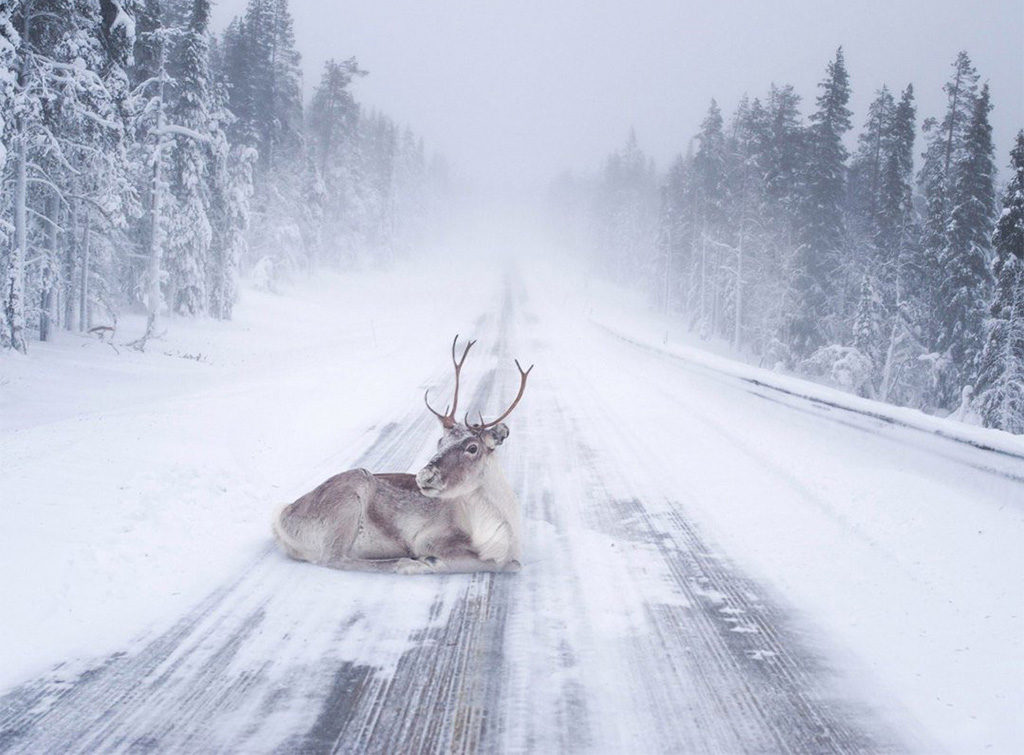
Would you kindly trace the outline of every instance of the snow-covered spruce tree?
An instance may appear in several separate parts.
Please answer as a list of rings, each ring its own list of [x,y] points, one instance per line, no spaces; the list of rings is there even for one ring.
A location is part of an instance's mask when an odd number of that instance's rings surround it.
[[[884,152],[877,210],[873,228],[880,296],[885,315],[883,360],[877,364],[875,396],[881,400],[917,406],[927,386],[919,381],[924,376],[919,358],[928,351],[922,341],[926,319],[931,311],[922,298],[928,276],[922,256],[921,233],[913,202],[913,156],[916,128],[916,110],[912,85],[907,85],[895,108]]]
[[[86,273],[81,280],[86,284],[79,289],[79,327],[84,330],[94,325],[94,308],[101,325],[116,325],[117,311],[123,302],[131,267],[127,251],[135,241],[130,235],[131,223],[141,212],[132,157],[134,115],[130,73],[134,63],[138,0],[100,0],[100,38],[104,54],[96,55],[99,73],[109,100],[106,128],[95,132],[95,151],[87,153],[89,166],[81,172],[93,178],[91,189],[95,201],[82,203],[89,213],[85,220],[95,219],[94,226],[98,232],[94,243],[88,246],[91,265],[82,265]]]
[[[878,187],[878,195],[873,216],[874,223],[872,229],[874,244],[884,270],[882,278],[891,282],[895,272],[893,268],[908,240],[917,233],[914,214],[912,177],[913,165],[913,152],[916,130],[916,110],[912,85],[907,85],[893,110],[882,149]]]
[[[222,132],[215,132],[214,157],[212,164],[216,171],[211,185],[212,203],[211,207],[214,236],[207,268],[207,289],[209,300],[208,313],[219,319],[230,319],[237,296],[237,281],[239,266],[248,246],[246,234],[249,228],[251,199],[253,192],[253,171],[258,158],[255,148],[244,145],[230,147]]]
[[[399,141],[394,170],[394,198],[392,210],[394,216],[392,220],[395,236],[392,243],[397,253],[405,253],[417,243],[423,241],[423,235],[429,223],[427,200],[426,165],[423,144],[407,126],[403,131]]]
[[[314,199],[319,191],[317,181],[323,181],[324,225],[319,231],[332,239],[333,251],[351,261],[358,247],[365,218],[361,194],[366,174],[361,163],[359,129],[360,111],[350,90],[353,79],[365,75],[354,58],[340,62],[328,60],[311,102],[308,117],[309,138],[307,143],[313,162],[307,169],[304,191]],[[308,235],[320,235],[315,230]]]
[[[688,158],[680,155],[673,161],[661,190],[657,248],[660,284],[659,299],[660,309],[666,314],[672,314],[680,310],[691,311],[690,291],[687,284],[690,278],[689,271],[692,265],[693,217],[691,196],[692,178],[692,155]]]
[[[912,200],[912,165],[915,130],[915,112],[912,87],[907,86],[897,103],[885,87],[880,90],[871,107],[852,162],[849,178],[848,230],[853,253],[844,260],[848,277],[858,273],[862,279],[851,339],[856,347],[871,358],[873,367],[872,383],[877,397],[887,400],[895,387],[894,380],[908,376],[907,362],[920,356],[921,350],[914,332],[921,311],[916,298],[916,284],[919,280],[918,235]],[[874,325],[867,334],[862,323],[866,307],[872,311]],[[865,283],[871,288],[870,296],[866,296]]]
[[[862,354],[869,358],[873,367],[882,363],[885,332],[884,314],[881,301],[872,283],[872,277],[866,272],[863,277],[853,324],[853,346]]]
[[[817,110],[812,115],[807,137],[807,153],[803,169],[802,204],[802,225],[795,283],[797,299],[790,332],[793,347],[798,354],[806,355],[838,335],[835,314],[843,310],[835,298],[841,291],[843,282],[839,276],[845,242],[843,211],[845,196],[845,162],[848,154],[842,140],[851,125],[848,104],[850,94],[849,81],[842,49],[838,48],[834,61],[829,63],[825,79],[820,83],[821,93],[817,99]]]
[[[10,20],[19,40],[15,51],[16,76],[11,107],[15,158],[8,162],[8,178],[13,186],[12,214],[14,243],[9,246],[3,301],[7,339],[15,348],[24,349],[28,324],[38,324],[40,338],[47,338],[58,312],[57,297],[63,298],[64,323],[69,327],[88,328],[92,305],[99,300],[109,308],[108,285],[113,273],[111,236],[123,228],[124,202],[128,193],[123,105],[128,92],[124,65],[131,34],[131,19],[121,7],[104,10],[92,0],[32,0],[20,4]]]
[[[867,118],[863,129],[858,138],[858,147],[851,161],[848,179],[848,189],[851,221],[849,231],[856,239],[856,245],[859,257],[856,261],[863,270],[872,266],[879,256],[878,250],[881,209],[881,188],[884,178],[884,166],[895,120],[896,104],[887,86],[882,86],[869,106]]]
[[[977,404],[985,425],[1024,435],[1024,131],[1019,131],[1011,156],[1011,176],[1003,196],[1002,209],[993,238],[995,253],[993,271],[996,287],[995,299],[987,325],[987,337],[980,363],[977,396]]]
[[[7,165],[13,168],[13,178],[11,232],[5,257],[4,276],[0,293],[0,315],[3,319],[1,331],[4,345],[23,353],[27,351],[25,328],[25,267],[28,239],[28,163],[33,127],[39,121],[39,113],[29,93],[36,78],[43,69],[34,67],[31,62],[36,53],[26,36],[31,36],[34,13],[20,4],[12,9],[5,36],[6,44],[15,44],[13,66],[14,72],[12,94],[8,112],[11,122],[7,132]]]
[[[12,22],[15,3],[5,3],[0,8],[0,176],[7,176],[8,147],[14,133],[15,123],[11,116],[13,110],[18,74],[16,53],[20,43],[20,38]],[[17,286],[17,272],[10,269],[14,264],[21,264],[23,257],[12,255],[11,241],[14,229],[7,216],[6,210],[11,199],[6,189],[6,182],[0,181],[0,206],[5,209],[0,218],[0,285],[4,286],[0,292],[0,347],[10,347],[15,345],[11,337],[13,329],[7,310],[11,297],[11,289]],[[23,346],[23,340],[18,346]]]
[[[693,167],[694,194],[699,232],[698,245],[699,265],[698,276],[699,284],[697,325],[702,338],[717,334],[721,314],[722,300],[720,269],[723,261],[728,210],[726,204],[726,148],[723,117],[716,102],[713,99],[696,138],[698,145],[694,156]]]
[[[257,157],[255,148],[243,144],[232,148],[226,135],[233,118],[226,108],[226,95],[219,86],[214,95],[209,132],[210,137],[207,166],[210,204],[211,243],[206,265],[207,312],[219,319],[230,319],[237,294],[237,279],[239,264],[247,246],[245,235],[249,226],[250,201],[253,189],[252,173]]]
[[[232,84],[231,95],[231,109],[238,119],[237,129],[253,137],[260,156],[260,171],[264,174],[293,162],[301,142],[302,115],[300,57],[295,47],[293,24],[286,0],[249,0],[244,16],[237,24],[230,27],[224,38],[226,63],[229,67]]]
[[[356,77],[367,75],[359,67],[354,57],[341,62],[332,59],[327,61],[311,102],[308,115],[310,150],[316,157],[321,174],[327,175],[343,151],[354,139],[359,117],[359,109],[349,88]]]
[[[807,130],[802,126],[799,108],[800,99],[791,85],[779,86],[772,85],[763,114],[752,108],[751,125],[755,135],[754,145],[764,184],[764,201],[762,213],[765,241],[763,263],[758,272],[765,285],[754,292],[758,316],[751,318],[756,322],[763,363],[770,365],[792,364],[794,360],[790,333],[798,292],[795,279],[801,222],[801,178],[807,152]]]
[[[950,219],[940,259],[942,277],[938,292],[940,303],[938,349],[949,356],[950,364],[940,384],[940,399],[950,406],[960,394],[963,385],[972,381],[977,371],[977,359],[984,344],[984,324],[987,303],[990,299],[991,277],[989,267],[992,227],[995,208],[994,179],[994,153],[989,116],[991,107],[987,83],[975,99],[959,153],[956,157],[950,194]]]
[[[231,112],[237,117],[230,134],[233,143],[256,147],[259,157],[254,183],[250,263],[262,271],[258,277],[268,285],[273,279],[310,264],[309,252],[304,245],[301,227],[302,207],[301,183],[304,161],[302,157],[302,115],[300,57],[295,47],[292,21],[286,0],[249,0],[243,17],[230,25],[223,38],[221,54],[229,87]]]
[[[760,151],[765,177],[767,203],[766,210],[774,224],[795,230],[799,214],[799,196],[802,166],[806,159],[807,143],[806,132],[802,125],[799,109],[800,99],[791,85],[778,87],[773,85],[770,90],[766,110],[765,123],[756,129],[762,134]]]
[[[64,181],[70,205],[65,223],[80,230],[80,240],[70,239],[67,245],[77,254],[63,254],[69,265],[64,274],[64,326],[86,330],[96,324],[115,325],[123,287],[126,251],[132,244],[127,234],[130,218],[140,212],[129,150],[132,142],[131,125],[133,119],[129,72],[134,60],[136,2],[130,0],[99,2],[99,14],[93,0],[77,0],[78,16],[85,21],[77,33],[67,38],[64,58],[76,64],[83,60],[97,76],[82,79],[86,86],[73,93],[67,90],[61,99],[67,118],[58,130],[67,135],[62,151],[78,170]]]
[[[728,280],[727,295],[729,306],[726,327],[733,348],[738,350],[748,338],[748,331],[754,330],[756,346],[765,343],[762,324],[753,324],[752,315],[762,318],[760,307],[764,302],[751,297],[753,280],[759,280],[766,288],[772,273],[768,258],[770,224],[766,212],[766,184],[764,180],[763,155],[762,151],[766,113],[758,100],[751,102],[744,96],[728,128],[727,147],[727,169],[725,199],[729,219],[727,245],[728,259],[725,268]],[[773,323],[777,328],[777,318]]]
[[[398,129],[390,119],[378,112],[361,120],[360,136],[361,148],[364,157],[365,177],[363,193],[366,216],[360,235],[363,239],[363,249],[372,255],[372,261],[378,263],[391,261],[395,255],[396,223],[396,170],[399,153]]]
[[[16,62],[16,53],[19,42],[19,36],[11,21],[12,14],[15,3],[8,2],[0,6],[0,172],[5,167],[7,155],[8,129],[10,125],[8,116],[12,106],[17,75]]]
[[[640,148],[632,128],[624,148],[607,157],[594,199],[595,243],[603,267],[621,283],[650,290],[646,284],[657,275],[654,253],[658,214],[658,192],[652,160],[646,156]]]
[[[165,125],[165,129],[172,131],[170,188],[176,199],[171,217],[167,261],[169,304],[178,313],[192,315],[205,311],[207,301],[206,282],[208,259],[212,237],[209,177],[211,170],[211,105],[212,101],[208,55],[207,34],[210,7],[209,0],[192,0],[190,20],[178,48],[176,101],[171,111],[173,126]]]
[[[304,244],[311,256],[319,264],[324,264],[327,259],[327,248],[325,231],[326,211],[329,200],[327,188],[311,149],[306,149],[304,157],[304,169],[301,181],[302,213],[301,227]]]
[[[965,132],[977,97],[979,77],[966,52],[960,51],[953,64],[953,74],[944,87],[947,98],[946,111],[940,123],[936,118],[926,118],[923,125],[927,143],[918,179],[921,195],[925,204],[922,232],[922,255],[924,264],[921,295],[929,308],[927,339],[933,344],[940,339],[941,311],[944,305],[939,293],[943,280],[942,259],[948,243],[947,237],[952,207],[953,171],[963,144]]]
[[[226,46],[211,39],[209,65],[212,84],[209,135],[208,181],[210,196],[210,217],[212,237],[206,272],[208,304],[208,313],[219,319],[231,319],[237,296],[239,267],[247,249],[254,171],[258,156],[251,139],[241,137],[232,143],[237,118],[229,110],[231,84],[226,57]]]
[[[168,179],[171,170],[168,123],[169,96],[174,82],[168,71],[168,54],[175,35],[174,30],[161,25],[158,0],[146,0],[138,37],[147,54],[137,62],[143,75],[135,91],[136,102],[134,128],[137,135],[134,162],[138,167],[137,181],[143,188],[144,202],[143,225],[138,229],[143,241],[145,268],[138,277],[138,297],[143,301],[147,314],[147,326],[144,334],[130,345],[144,351],[147,341],[156,334],[158,319],[164,308],[163,286],[165,274],[165,249],[174,199]]]

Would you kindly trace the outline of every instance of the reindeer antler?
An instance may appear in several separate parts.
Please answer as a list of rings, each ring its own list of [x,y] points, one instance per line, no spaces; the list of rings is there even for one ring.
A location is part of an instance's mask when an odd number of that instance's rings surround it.
[[[475,431],[491,428],[495,426],[511,414],[521,399],[524,393],[528,376],[535,365],[531,365],[525,372],[516,358],[515,363],[520,375],[520,387],[517,395],[509,407],[495,420],[488,422],[484,422],[481,414],[479,424],[471,424],[468,419],[468,412],[464,420],[466,426]]]
[[[452,360],[454,365],[455,377],[454,395],[450,409],[446,407],[445,414],[441,414],[435,411],[430,405],[428,400],[429,388],[424,395],[424,401],[428,409],[441,421],[444,428],[449,429],[455,425],[455,414],[458,404],[460,372],[470,349],[477,341],[471,339],[467,344],[460,360],[456,358],[456,346],[459,335],[457,333],[452,344]]]

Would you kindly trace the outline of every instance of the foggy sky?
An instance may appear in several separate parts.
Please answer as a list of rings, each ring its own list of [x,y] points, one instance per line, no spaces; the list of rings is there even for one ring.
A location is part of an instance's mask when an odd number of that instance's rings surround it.
[[[868,102],[884,82],[897,93],[910,81],[916,88],[919,121],[930,115],[941,116],[945,101],[941,90],[957,51],[965,48],[992,91],[996,161],[1003,176],[1014,134],[1024,125],[1024,0],[911,0],[776,0],[692,3],[651,0],[529,0],[468,2],[409,0],[351,1],[291,0],[297,44],[302,56],[307,98],[319,78],[325,59],[355,56],[370,75],[354,85],[357,99],[366,106],[380,109],[425,137],[428,148],[443,153],[457,173],[483,185],[538,189],[562,169],[591,170],[635,128],[642,148],[663,168],[696,131],[713,96],[728,117],[741,95],[762,96],[772,82],[793,84],[803,98],[802,113],[810,114],[818,84],[838,44],[844,47],[853,92],[854,134],[863,126]],[[218,30],[245,7],[245,0],[222,0],[214,9],[214,27]]]

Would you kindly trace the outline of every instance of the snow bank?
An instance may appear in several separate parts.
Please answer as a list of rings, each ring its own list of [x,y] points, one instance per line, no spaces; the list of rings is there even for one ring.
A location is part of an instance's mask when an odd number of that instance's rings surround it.
[[[831,662],[845,670],[858,693],[892,711],[895,726],[925,752],[1015,752],[1024,734],[1019,716],[1024,704],[1024,594],[1020,585],[1024,566],[1024,438],[863,399],[805,380],[742,364],[725,355],[725,344],[709,344],[718,354],[689,343],[680,323],[649,315],[643,302],[627,300],[602,284],[590,283],[571,304],[579,320],[559,326],[604,352],[600,359],[578,356],[581,371],[597,376],[602,407],[628,407],[630,422],[621,426],[640,460],[650,460],[650,472],[633,486],[612,494],[641,496],[652,477],[651,498],[662,488],[676,491],[666,507],[692,517],[726,557],[772,588]],[[581,338],[581,320],[590,320],[591,334]]]
[[[152,342],[144,354],[59,330],[55,342],[35,345],[27,357],[0,358],[0,608],[0,687],[11,685],[65,658],[120,649],[146,626],[178,617],[209,590],[268,546],[270,512],[351,463],[383,424],[418,408],[426,376],[448,377],[447,349],[452,333],[471,327],[493,287],[475,286],[437,306],[437,297],[452,272],[437,264],[436,269],[321,276],[295,285],[285,296],[245,289],[233,322],[168,318],[166,337]],[[130,341],[145,327],[141,319],[126,318],[119,326],[118,343]]]
[[[620,311],[613,315],[605,313],[591,315],[591,321],[617,337],[632,343],[745,382],[889,423],[930,433],[987,450],[1024,458],[1024,437],[993,429],[967,424],[952,417],[937,417],[912,408],[902,407],[861,397],[802,378],[747,364],[723,354],[689,343],[690,338],[679,333],[677,324],[665,327],[662,321],[636,314],[624,318]],[[717,350],[726,351],[720,343]]]

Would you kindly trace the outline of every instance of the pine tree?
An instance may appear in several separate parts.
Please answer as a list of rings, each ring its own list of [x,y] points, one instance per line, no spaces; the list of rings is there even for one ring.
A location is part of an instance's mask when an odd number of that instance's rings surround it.
[[[135,230],[145,247],[145,268],[138,277],[137,297],[144,302],[147,313],[146,333],[129,345],[143,351],[149,339],[156,334],[158,318],[164,309],[165,301],[162,288],[165,274],[165,249],[173,201],[168,180],[172,167],[169,156],[170,135],[168,129],[169,95],[174,83],[168,71],[168,55],[174,35],[173,30],[161,25],[157,0],[147,0],[147,6],[142,16],[140,38],[145,54],[139,62],[141,71],[147,74],[137,89],[136,117],[133,125],[137,134],[135,163],[139,168],[137,179],[145,198],[144,223]]]
[[[12,156],[6,146],[11,145],[16,126],[15,119],[11,118],[18,81],[18,69],[17,52],[20,45],[20,37],[12,22],[12,6],[5,3],[0,9],[0,176],[6,176],[8,158]],[[16,311],[18,304],[19,275],[23,275],[23,266],[19,272],[18,266],[23,265],[23,257],[11,245],[14,229],[5,214],[0,220],[0,319],[0,346],[23,349],[23,341],[14,339],[18,327],[17,320],[24,315]],[[0,182],[0,201],[5,209],[11,200],[6,191],[4,184]]]
[[[366,214],[362,196],[367,178],[359,151],[363,146],[359,135],[360,112],[350,88],[355,78],[367,75],[353,58],[340,62],[328,60],[311,102],[308,117],[310,162],[307,166],[303,183],[304,194],[308,199],[323,202],[307,208],[313,215],[320,213],[332,219],[332,228],[327,233],[337,248],[350,257],[365,238]],[[311,215],[310,220],[323,230],[324,221],[317,221]]]
[[[628,285],[640,285],[657,275],[653,242],[657,233],[658,192],[654,174],[653,162],[641,150],[634,130],[631,129],[624,148],[607,157],[595,201],[595,211],[602,220],[597,233],[604,264],[617,279]]]
[[[210,222],[209,167],[210,148],[214,141],[211,135],[211,96],[207,36],[210,9],[209,0],[192,0],[191,16],[180,49],[180,59],[177,65],[177,101],[171,112],[174,123],[175,137],[171,157],[172,165],[171,190],[176,199],[167,256],[168,284],[171,305],[178,313],[194,315],[205,310],[207,299],[206,284],[208,257],[213,234]]]
[[[797,307],[791,327],[793,345],[798,354],[807,355],[835,334],[830,319],[837,306],[832,300],[842,284],[837,275],[845,241],[843,210],[845,191],[845,163],[848,153],[841,140],[851,126],[847,104],[851,93],[842,48],[838,48],[834,61],[828,65],[826,77],[819,85],[822,91],[817,100],[817,110],[812,116],[807,140],[808,150],[804,173],[801,243],[796,281]]]
[[[882,306],[870,276],[866,274],[863,277],[853,327],[853,345],[857,350],[871,359],[873,365],[877,366],[882,362],[885,337]]]
[[[20,38],[12,23],[12,4],[4,4],[0,9],[0,173],[5,169],[7,154],[6,146],[9,142],[9,131],[12,125],[8,116],[12,108],[17,76],[16,61],[17,49],[20,42]]]
[[[916,112],[912,85],[907,85],[894,109],[883,146],[874,233],[875,241],[887,279],[891,281],[893,276],[892,268],[897,261],[910,235],[915,235],[912,178]]]
[[[37,0],[19,5],[7,28],[18,36],[13,58],[17,71],[9,113],[13,128],[7,133],[15,152],[7,173],[13,185],[12,208],[13,243],[8,244],[2,300],[4,341],[18,350],[26,350],[26,328],[36,324],[40,338],[48,338],[55,317],[56,291],[64,291],[66,324],[70,327],[88,328],[93,303],[106,299],[105,282],[110,276],[111,235],[120,229],[127,189],[123,147],[125,138],[123,112],[127,86],[123,65],[129,56],[130,20],[123,11],[110,14],[108,24],[98,4],[84,0]],[[29,257],[35,262],[30,270],[25,267]]]
[[[690,199],[692,159],[687,161],[681,154],[673,161],[661,191],[661,199],[658,236],[661,261],[661,307],[666,314],[670,314],[682,304],[688,304],[685,290],[686,270],[691,261],[692,237],[692,216]]]
[[[800,98],[791,85],[777,87],[773,85],[770,91],[765,117],[767,121],[766,128],[761,130],[765,140],[759,151],[762,155],[767,199],[767,209],[773,221],[780,225],[795,225],[797,221],[797,205],[801,169],[804,162],[807,144],[799,110]]]
[[[881,203],[881,189],[884,179],[884,166],[894,125],[896,104],[888,88],[883,85],[869,107],[867,120],[858,139],[858,148],[851,162],[848,184],[852,213],[862,240],[877,249],[879,242]]]
[[[238,38],[226,37],[226,44],[238,46],[225,52],[233,69],[233,81],[237,82],[237,97],[232,93],[232,109],[240,121],[240,129],[255,138],[263,172],[289,165],[297,153],[301,139],[302,118],[300,57],[295,47],[293,24],[286,0],[249,0],[244,18],[236,31],[241,33]]]
[[[977,400],[984,423],[989,426],[1024,435],[1024,131],[1019,131],[1011,156],[1011,177],[1003,196],[1002,209],[993,238],[995,253],[993,272],[996,284],[996,293],[987,327],[987,337],[980,363]]]
[[[943,280],[942,262],[948,243],[948,233],[952,208],[953,173],[964,139],[964,133],[976,100],[979,77],[966,52],[960,51],[953,64],[953,75],[943,87],[947,97],[946,111],[941,122],[932,117],[925,120],[923,126],[927,141],[918,181],[925,206],[923,223],[922,254],[925,263],[922,296],[933,310],[928,319],[934,324],[929,328],[929,339],[935,343],[940,339],[939,326],[942,316],[943,303],[939,293]]]
[[[718,332],[722,304],[719,270],[727,220],[726,195],[726,147],[723,116],[716,102],[713,99],[696,138],[698,145],[693,162],[694,201],[698,227],[699,283],[697,322],[702,336],[707,337]]]
[[[985,304],[989,299],[991,280],[988,264],[991,253],[991,236],[994,211],[994,170],[992,137],[988,117],[991,107],[987,83],[974,102],[964,135],[962,148],[955,157],[950,198],[951,210],[945,245],[940,259],[943,276],[938,290],[941,312],[938,346],[952,360],[951,369],[944,381],[945,400],[954,401],[965,381],[970,381],[977,368],[976,360],[984,344]]]

